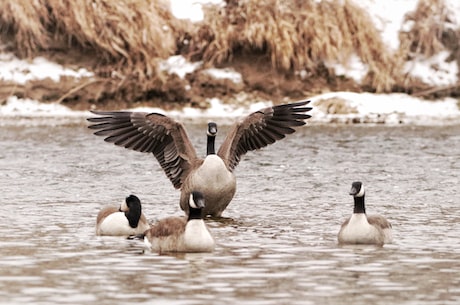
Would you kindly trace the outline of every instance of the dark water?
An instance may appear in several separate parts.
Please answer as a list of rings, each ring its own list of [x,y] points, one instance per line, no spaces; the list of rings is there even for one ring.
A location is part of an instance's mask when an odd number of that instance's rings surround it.
[[[101,138],[92,135],[83,123],[70,125],[2,126],[0,136],[0,175],[2,216],[0,226],[0,303],[9,304],[321,304],[460,304],[460,125],[454,126],[308,126],[290,137],[261,151],[247,154],[237,168],[238,189],[236,196],[224,214],[225,219],[207,221],[218,244],[214,253],[162,256],[144,250],[142,242],[112,237],[95,237],[95,215],[104,204],[118,204],[130,193],[140,196],[147,217],[152,220],[181,213],[178,206],[179,194],[171,185],[152,156],[126,150],[103,142]],[[352,199],[347,192],[353,180],[364,181],[367,191],[367,212],[384,214],[393,223],[395,242],[382,248],[370,246],[337,246],[336,235],[341,223],[352,211]],[[188,124],[187,127],[198,152],[205,153],[204,124]],[[226,131],[222,128],[218,144]]]

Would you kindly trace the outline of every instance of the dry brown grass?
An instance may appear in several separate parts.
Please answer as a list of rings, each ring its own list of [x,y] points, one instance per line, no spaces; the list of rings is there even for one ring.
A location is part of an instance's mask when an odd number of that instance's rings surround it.
[[[47,7],[38,1],[0,1],[0,33],[5,36],[13,36],[13,39],[8,40],[4,39],[13,43],[18,51],[19,54],[23,55],[30,54],[39,48],[48,48],[51,41],[47,28],[50,23],[50,17],[48,13]]]
[[[38,50],[56,49],[67,49],[79,48],[83,52],[92,51],[102,64],[110,63],[125,68],[127,73],[139,77],[151,77],[156,75],[157,60],[172,55],[176,50],[177,39],[185,27],[184,23],[174,18],[170,12],[166,0],[158,1],[132,0],[122,1],[100,0],[90,1],[54,0],[15,0],[15,1],[0,1],[0,29],[2,34],[9,37],[14,44],[18,54],[22,56],[33,56]]]
[[[410,13],[405,16],[405,23],[411,22],[412,26],[410,31],[400,31],[400,48],[402,52],[406,53],[409,57],[415,54],[420,54],[424,56],[431,56],[444,49],[442,41],[442,34],[446,31],[445,24],[448,20],[448,12],[444,0],[419,0],[415,11]]]
[[[414,22],[411,31],[401,34],[401,47],[396,53],[385,46],[369,15],[350,0],[228,0],[224,8],[209,6],[206,10],[205,21],[195,24],[174,18],[168,8],[168,0],[130,0],[122,1],[100,0],[15,0],[11,1],[0,1],[0,36],[3,41],[10,41],[17,55],[31,57],[57,50],[69,57],[79,58],[78,53],[86,56],[90,67],[98,74],[98,80],[78,90],[95,101],[123,99],[130,101],[152,100],[152,96],[169,101],[192,100],[189,95],[191,91],[199,91],[196,96],[203,93],[203,80],[193,76],[185,80],[172,76],[163,75],[157,68],[159,60],[174,54],[181,53],[194,60],[203,60],[206,65],[220,65],[231,64],[233,60],[244,57],[249,65],[267,67],[259,70],[260,85],[256,90],[292,92],[292,86],[301,86],[298,94],[311,90],[309,85],[313,83],[341,89],[340,78],[324,68],[329,63],[340,63],[346,66],[352,55],[357,55],[369,68],[361,89],[379,92],[407,89],[412,81],[401,74],[404,61],[415,54],[431,55],[440,50],[447,36],[451,37],[451,50],[456,49],[459,59],[458,32],[447,35],[443,23],[448,17],[443,0],[420,0],[415,12],[406,17]],[[68,88],[57,100],[79,100],[76,88]],[[267,89],[267,72],[285,79],[272,81],[272,87],[284,86],[286,90]],[[309,79],[300,79],[296,73],[306,70]],[[191,41],[190,45],[181,44],[184,38]],[[184,90],[189,84],[193,90]]]
[[[398,59],[386,49],[368,14],[350,1],[323,1],[319,2],[311,0],[304,1],[288,0],[249,0],[245,1],[234,1],[221,10],[213,6],[207,10],[204,24],[200,27],[193,43],[194,51],[200,53],[205,61],[215,64],[231,61],[234,54],[238,52],[259,52],[267,55],[273,68],[289,72],[304,70],[314,74],[324,62],[338,62],[345,65],[352,54],[357,54],[363,62],[369,65],[368,84],[377,91],[387,91],[391,89],[400,74]]]
[[[418,57],[430,57],[442,51],[447,51],[451,54],[446,60],[456,60],[460,70],[460,28],[456,28],[450,17],[455,13],[450,11],[444,0],[419,0],[416,9],[405,16],[403,28],[399,32],[400,46],[398,52],[400,58],[404,58],[404,60],[412,60]],[[460,91],[459,85],[449,85],[444,87],[434,88],[428,84],[424,84],[416,78],[408,76],[402,83],[404,87],[409,87],[412,92],[417,96],[423,96],[435,98],[448,95],[457,96]]]

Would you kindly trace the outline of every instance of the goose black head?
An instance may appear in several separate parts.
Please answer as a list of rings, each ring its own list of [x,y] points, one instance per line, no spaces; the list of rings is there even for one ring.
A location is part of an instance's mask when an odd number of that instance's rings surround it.
[[[350,191],[349,194],[354,196],[355,197],[363,197],[365,193],[364,188],[364,187],[360,181],[357,181],[352,183],[352,186]]]
[[[127,212],[129,211],[131,202],[135,199],[132,198],[134,197],[138,200],[139,200],[136,196],[132,195],[129,196],[124,199],[126,200],[122,202],[119,208],[119,211],[122,212]]]
[[[209,122],[208,124],[207,135],[210,136],[216,136],[218,130],[217,129],[217,124],[214,122]]]
[[[189,203],[190,208],[195,209],[201,209],[205,207],[205,204],[204,195],[200,192],[195,191],[191,193]]]
[[[125,215],[127,218],[131,227],[134,228],[138,225],[141,214],[141,203],[138,197],[134,195],[129,195],[131,196],[126,197],[126,205],[129,209],[125,211]]]
[[[125,200],[127,207],[130,208],[134,206],[140,206],[141,204],[140,200],[137,196],[133,195],[129,195]]]
[[[205,202],[204,195],[200,192],[194,191],[190,194],[189,203],[189,212],[188,220],[195,219],[203,219],[202,210],[205,206]]]

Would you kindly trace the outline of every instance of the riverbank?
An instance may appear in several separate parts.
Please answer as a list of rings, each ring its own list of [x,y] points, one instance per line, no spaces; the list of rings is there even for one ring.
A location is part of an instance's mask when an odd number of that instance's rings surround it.
[[[293,2],[278,2],[214,1],[209,5],[200,6],[200,1],[195,1],[189,9],[175,2],[157,2],[147,7],[135,2],[129,8],[132,13],[145,9],[143,16],[130,23],[125,12],[111,2],[100,0],[87,7],[70,6],[66,14],[57,19],[57,12],[62,12],[62,7],[40,0],[31,7],[27,1],[4,3],[0,15],[0,27],[6,30],[1,37],[3,44],[0,53],[0,116],[41,116],[55,108],[86,113],[91,109],[158,109],[187,116],[188,108],[202,115],[232,115],[249,111],[253,104],[275,104],[308,98],[314,100],[318,120],[329,122],[362,123],[402,123],[415,121],[415,116],[450,122],[458,115],[459,82],[458,77],[459,54],[458,49],[460,5],[454,1],[427,0],[389,1],[384,4],[371,1],[348,2],[332,1],[305,1],[300,8]],[[97,23],[101,13],[128,22],[127,28],[120,29],[121,25]],[[26,5],[32,17],[27,22],[12,9]],[[76,17],[77,8],[85,16],[87,29]],[[250,10],[255,2],[265,6],[266,12]],[[156,13],[158,24],[145,17]],[[147,58],[138,54],[148,54],[149,63],[138,69]],[[90,35],[96,28],[103,32],[98,36]],[[121,30],[114,36],[108,35],[117,28]],[[151,39],[143,40],[138,35],[142,33]],[[123,46],[137,51],[125,52]],[[135,32],[136,27],[144,28],[143,32]],[[307,40],[300,43],[298,34]],[[336,12],[336,17],[331,19],[330,12]],[[274,31],[274,26],[286,33]],[[244,18],[235,18],[245,12]],[[164,48],[160,53],[159,44]]]

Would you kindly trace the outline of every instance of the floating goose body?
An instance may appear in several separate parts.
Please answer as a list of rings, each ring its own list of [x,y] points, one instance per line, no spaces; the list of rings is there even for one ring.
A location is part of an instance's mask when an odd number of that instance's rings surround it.
[[[228,170],[221,158],[214,154],[206,157],[202,165],[189,175],[184,184],[184,189],[193,189],[207,195],[206,196],[206,202],[211,202],[214,203],[207,208],[205,208],[205,214],[208,215],[220,216],[234,196],[236,189],[236,179],[234,174]],[[188,201],[189,197],[188,192],[181,192],[180,205],[183,210],[188,211]]]
[[[161,253],[168,252],[213,252],[215,245],[214,240],[202,218],[202,209],[205,205],[205,200],[202,194],[195,191],[191,193],[189,203],[189,212],[188,217],[168,217],[151,226],[151,228],[144,233],[144,242],[147,247],[153,251]]]
[[[136,151],[152,153],[158,161],[175,188],[181,189],[180,207],[188,213],[188,199],[193,189],[202,192],[206,201],[206,206],[203,210],[204,215],[219,217],[231,201],[236,191],[236,181],[233,172],[243,155],[249,151],[259,149],[282,139],[287,135],[295,132],[294,127],[305,125],[305,120],[311,117],[304,113],[313,109],[305,106],[311,101],[302,101],[295,103],[287,104],[264,108],[249,115],[240,122],[235,123],[229,131],[224,141],[216,154],[215,147],[215,139],[217,132],[217,126],[214,122],[208,123],[207,138],[207,156],[204,160],[198,157],[194,148],[190,141],[183,125],[168,117],[157,113],[133,112],[92,112],[98,116],[87,120],[93,123],[89,128],[98,130],[94,134],[105,137],[105,141]]]
[[[365,199],[365,192],[361,182],[353,182],[350,194],[354,196],[354,211],[351,217],[345,221],[342,225],[338,235],[338,241],[342,244],[374,244],[381,245],[392,242],[392,226],[382,215],[366,215],[364,197]]]
[[[142,233],[150,227],[147,220],[141,210],[141,204],[139,199],[131,194],[119,208],[111,206],[105,207],[98,213],[96,224],[96,234],[99,235],[126,236],[140,234]]]

